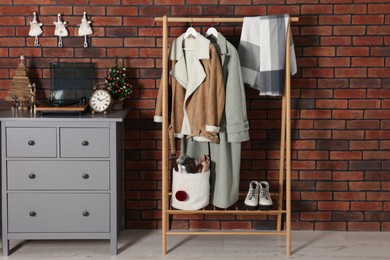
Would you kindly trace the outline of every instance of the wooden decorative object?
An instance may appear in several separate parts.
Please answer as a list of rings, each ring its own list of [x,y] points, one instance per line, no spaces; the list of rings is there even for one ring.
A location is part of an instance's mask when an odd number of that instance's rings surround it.
[[[20,62],[15,72],[15,74],[12,80],[10,88],[8,92],[8,94],[5,99],[7,101],[15,101],[18,105],[18,109],[27,109],[31,100],[31,91],[30,93],[31,88],[30,86],[31,84],[27,74],[27,72],[25,64],[25,59],[23,55],[21,55],[20,58]]]
[[[31,97],[30,98],[30,112],[32,113],[36,113],[36,87],[35,83],[33,83],[28,85]]]

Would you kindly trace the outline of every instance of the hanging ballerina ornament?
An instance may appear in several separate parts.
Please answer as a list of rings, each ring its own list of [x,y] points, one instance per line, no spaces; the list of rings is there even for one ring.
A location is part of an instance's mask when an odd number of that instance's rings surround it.
[[[37,21],[36,12],[33,12],[33,21],[30,21],[30,25],[29,36],[35,37],[34,43],[34,47],[39,47],[40,43],[39,45],[38,35],[39,36],[43,33],[43,29],[42,31],[41,26],[44,24],[42,23],[38,23]]]
[[[83,13],[83,19],[82,17],[81,23],[79,26],[78,32],[79,36],[84,36],[84,47],[88,47],[87,36],[87,35],[91,35],[93,32],[93,31],[90,24],[91,24],[91,21],[88,21],[86,17],[86,12]]]
[[[54,35],[58,36],[58,47],[63,47],[62,38],[68,36],[68,32],[65,26],[66,24],[66,22],[61,21],[61,14],[58,14],[57,17],[57,21],[54,22],[55,26],[55,28]]]

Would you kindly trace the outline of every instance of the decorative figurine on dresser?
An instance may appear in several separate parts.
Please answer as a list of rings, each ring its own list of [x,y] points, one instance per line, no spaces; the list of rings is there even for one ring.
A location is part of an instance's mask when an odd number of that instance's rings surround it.
[[[124,119],[129,110],[113,111],[107,114],[96,114],[86,113],[81,115],[58,114],[47,117],[23,111],[8,110],[0,112],[1,129],[2,221],[2,240],[3,256],[10,254],[9,240],[56,239],[106,239],[110,241],[110,255],[117,255],[117,240],[119,229],[124,226],[123,204],[123,197]]]

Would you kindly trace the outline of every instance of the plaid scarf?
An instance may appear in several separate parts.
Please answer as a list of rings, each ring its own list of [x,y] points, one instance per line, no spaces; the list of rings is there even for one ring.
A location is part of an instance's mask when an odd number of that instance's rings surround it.
[[[244,20],[240,42],[238,50],[240,58],[242,71],[244,82],[251,87],[260,91],[259,95],[278,96],[283,95],[285,72],[285,54],[286,36],[289,23],[289,15],[286,14],[282,15],[263,16],[253,17],[245,17]],[[294,75],[297,71],[297,67],[293,42],[291,36],[290,53],[290,62],[291,74]]]

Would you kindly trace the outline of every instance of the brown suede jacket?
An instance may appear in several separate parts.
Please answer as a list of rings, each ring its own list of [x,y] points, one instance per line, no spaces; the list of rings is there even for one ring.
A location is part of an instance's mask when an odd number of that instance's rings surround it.
[[[170,51],[170,59],[172,64],[170,88],[172,95],[170,125],[170,129],[178,139],[184,136],[191,137],[199,141],[210,141],[214,143],[219,143],[218,134],[225,102],[225,89],[223,79],[221,64],[216,49],[210,41],[198,33],[196,38],[190,38],[184,39],[184,34],[177,38],[172,44]],[[160,87],[158,94],[154,119],[157,123],[162,121],[162,88]]]

